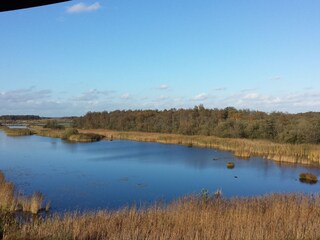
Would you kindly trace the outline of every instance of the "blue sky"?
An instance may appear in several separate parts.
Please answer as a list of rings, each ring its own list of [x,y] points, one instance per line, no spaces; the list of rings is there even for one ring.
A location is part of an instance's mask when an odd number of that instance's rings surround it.
[[[186,108],[201,104],[210,108],[232,106],[257,110],[295,112],[320,111],[320,2],[316,0],[271,0],[267,1],[251,0],[244,1],[186,0],[136,0],[74,1],[43,7],[0,13],[0,114],[34,114],[45,116],[83,115],[88,111],[96,111],[122,109],[145,109]]]

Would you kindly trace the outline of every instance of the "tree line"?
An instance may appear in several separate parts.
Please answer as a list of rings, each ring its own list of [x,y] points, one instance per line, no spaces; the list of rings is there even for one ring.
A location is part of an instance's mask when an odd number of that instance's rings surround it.
[[[0,115],[0,120],[7,121],[28,120],[40,120],[41,118],[40,116],[36,115],[2,115],[1,117]]]
[[[316,144],[320,143],[320,112],[312,112],[293,114],[278,112],[267,113],[259,111],[245,110],[238,110],[233,107],[229,107],[222,109],[207,109],[202,104],[191,109],[150,110],[120,110],[109,112],[89,112],[84,116],[74,120],[74,126],[79,128],[92,129],[98,129],[98,128],[122,131],[135,131],[165,133],[171,133],[189,135],[197,135],[214,136],[232,138],[265,139],[281,143],[292,143],[296,144],[307,143],[312,143]]]

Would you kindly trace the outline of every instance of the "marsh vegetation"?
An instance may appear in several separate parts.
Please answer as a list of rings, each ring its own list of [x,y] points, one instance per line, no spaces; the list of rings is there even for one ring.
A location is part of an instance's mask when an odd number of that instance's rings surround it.
[[[34,133],[33,131],[27,128],[10,128],[6,126],[0,126],[0,130],[2,130],[9,136],[24,136],[33,135]]]
[[[194,196],[185,197],[175,201],[168,205],[156,204],[145,209],[125,208],[113,211],[104,210],[93,212],[79,213],[75,212],[58,215],[35,221],[28,221],[19,225],[13,224],[7,226],[4,239],[93,239],[97,240],[110,239],[236,239],[313,239],[320,239],[320,222],[320,195],[305,195],[293,194],[283,195],[273,194],[260,197],[227,199],[208,194],[205,202],[202,197]]]
[[[100,134],[90,133],[79,133],[78,129],[72,128],[45,128],[40,126],[36,126],[32,125],[31,128],[37,135],[42,136],[48,137],[59,138],[72,142],[94,142],[102,140],[104,136]]]
[[[13,212],[18,211],[29,212],[33,214],[37,214],[40,210],[43,210],[44,204],[44,198],[41,192],[36,192],[30,196],[26,196],[16,191],[15,187],[13,183],[6,180],[4,175],[0,170],[0,210],[5,211]]]
[[[227,165],[228,170],[229,169],[233,169],[235,166],[236,165],[232,162],[228,162]]]
[[[299,176],[299,180],[302,182],[312,184],[314,184],[318,182],[318,180],[317,176],[311,173],[301,173]]]

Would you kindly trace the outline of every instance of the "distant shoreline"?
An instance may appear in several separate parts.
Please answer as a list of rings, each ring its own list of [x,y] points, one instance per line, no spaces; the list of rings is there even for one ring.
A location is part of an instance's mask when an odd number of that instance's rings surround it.
[[[260,157],[282,163],[286,163],[306,165],[320,167],[320,145],[312,144],[288,144],[276,143],[265,140],[254,140],[234,138],[222,138],[213,136],[187,135],[176,134],[122,131],[119,131],[103,129],[77,129],[80,135],[90,135],[103,136],[96,141],[104,139],[107,140],[128,140],[144,142],[153,142],[167,144],[172,144],[185,145],[189,147],[195,147],[210,148],[219,150],[232,152],[237,158],[247,159],[251,157]],[[49,129],[38,126],[30,126],[30,128],[35,135],[57,138],[62,138],[65,130],[53,129]],[[80,141],[83,142],[92,142],[97,140],[88,139],[87,141]]]
[[[157,133],[135,132],[127,132],[99,129],[77,129],[81,133],[90,133],[102,135],[108,140],[118,139],[121,140],[129,140],[147,142],[154,142],[168,144],[174,144],[185,145],[191,147],[198,147],[218,149],[219,150],[232,152],[236,157],[246,159],[257,156],[278,162],[295,164],[310,165],[320,167],[320,145],[306,144],[281,144],[263,140],[255,140],[226,138],[222,138],[211,136],[201,136],[197,135],[193,136],[174,134]]]

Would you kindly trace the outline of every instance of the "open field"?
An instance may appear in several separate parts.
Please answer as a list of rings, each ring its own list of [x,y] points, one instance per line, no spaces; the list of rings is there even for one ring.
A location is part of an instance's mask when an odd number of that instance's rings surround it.
[[[114,211],[103,210],[98,212],[78,213],[67,213],[62,216],[55,215],[45,219],[40,219],[18,224],[12,224],[6,227],[4,239],[31,239],[35,240],[40,239],[123,239],[248,239],[258,240],[263,239],[320,239],[320,196],[292,195],[270,195],[261,197],[225,199],[220,197],[203,195],[187,197],[176,201],[167,206],[158,205],[142,210],[138,210],[134,208],[127,208]]]
[[[88,130],[79,130],[80,133],[93,133],[105,136],[108,139],[118,139],[151,142],[155,142],[167,144],[182,144],[190,147],[194,146],[199,147],[212,148],[220,150],[233,152],[236,157],[243,158],[248,158],[251,156],[258,156],[279,162],[320,166],[320,145],[304,144],[281,144],[263,140],[234,139],[232,138],[222,138],[211,136],[190,136],[174,134],[149,133],[137,132],[127,132],[115,131],[100,129],[90,129]]]

